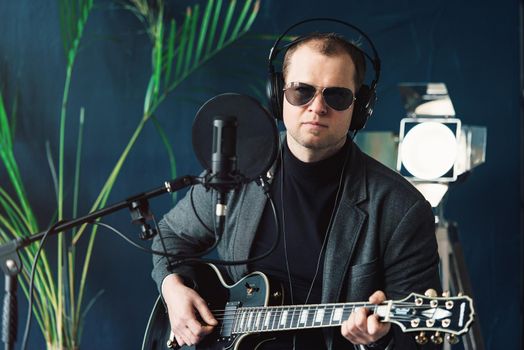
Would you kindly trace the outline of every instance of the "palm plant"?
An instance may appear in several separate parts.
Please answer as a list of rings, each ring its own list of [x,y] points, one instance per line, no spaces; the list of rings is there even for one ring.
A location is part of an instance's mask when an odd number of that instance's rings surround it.
[[[188,7],[181,21],[164,18],[164,1],[130,0],[125,4],[144,24],[152,44],[151,72],[145,95],[142,116],[89,211],[94,211],[105,206],[123,165],[147,122],[153,120],[168,151],[172,172],[176,176],[176,164],[170,143],[154,115],[159,106],[184,80],[218,53],[244,35],[250,28],[258,12],[260,1],[245,0],[239,7],[236,0],[231,0],[225,5],[222,0],[206,0],[202,11],[199,3]],[[62,235],[58,236],[57,264],[56,271],[52,268],[47,255],[43,251],[36,269],[33,313],[49,349],[75,349],[79,347],[84,317],[91,304],[84,301],[84,293],[98,226],[84,226],[73,232],[73,238],[68,240]],[[66,58],[66,73],[59,120],[58,172],[52,160],[52,151],[48,149],[48,155],[56,181],[57,210],[55,219],[63,219],[66,208],[70,207],[73,216],[77,216],[78,191],[80,180],[80,163],[83,139],[84,109],[80,110],[80,121],[76,149],[76,158],[73,182],[73,199],[65,196],[66,179],[64,173],[65,137],[67,129],[67,108],[74,63],[79,51],[81,39],[93,6],[93,0],[59,0],[62,39]],[[0,236],[3,242],[16,237],[23,237],[39,231],[40,227],[27,196],[14,152],[13,141],[14,137],[15,113],[9,116],[0,92],[0,158],[6,170],[9,183],[0,185]],[[36,252],[36,246],[30,246],[20,254],[25,267],[29,266]],[[89,237],[87,249],[81,260],[77,257],[78,241],[86,232]],[[28,296],[28,270],[24,269],[19,279],[23,292]],[[81,268],[80,277],[76,271]]]

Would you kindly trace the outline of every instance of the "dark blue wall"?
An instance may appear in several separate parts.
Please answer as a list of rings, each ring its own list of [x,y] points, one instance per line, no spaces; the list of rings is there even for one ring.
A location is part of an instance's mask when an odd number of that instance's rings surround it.
[[[264,0],[253,31],[262,34],[277,34],[299,19],[315,16],[334,16],[351,22],[364,29],[374,40],[383,62],[378,104],[367,130],[397,130],[403,112],[396,86],[400,82],[446,82],[459,118],[466,124],[488,126],[487,163],[476,169],[467,182],[453,188],[448,199],[446,217],[457,222],[472,282],[484,337],[488,349],[521,349],[520,251],[519,212],[519,146],[519,1],[368,1],[286,1]],[[79,108],[86,107],[86,122],[81,194],[81,212],[87,212],[140,118],[149,70],[150,44],[136,18],[115,2],[95,0],[95,8],[88,22],[81,50],[74,70],[69,105],[67,167],[72,170]],[[3,1],[0,5],[0,76],[4,97],[9,105],[18,92],[19,104],[16,151],[32,202],[44,227],[55,206],[51,179],[45,156],[45,142],[49,141],[53,150],[57,150],[59,110],[65,76],[65,65],[60,37],[58,14],[55,1]],[[88,316],[82,345],[83,349],[138,349],[156,291],[150,277],[150,257],[133,249],[106,231],[101,231],[97,239],[87,290],[88,298],[104,290]],[[174,145],[179,174],[195,174],[201,170],[192,152],[190,135],[192,119],[200,104],[213,95],[226,91],[249,92],[247,75],[259,86],[265,77],[265,61],[270,42],[259,42],[255,51],[236,46],[225,52],[182,85],[160,108],[157,115]],[[135,146],[111,195],[110,202],[116,202],[132,194],[158,186],[170,176],[166,153],[153,126],[148,125]],[[108,221],[133,236],[138,230],[129,224],[128,213],[115,215]],[[171,206],[168,196],[151,203],[158,217]],[[33,329],[31,348],[42,348],[41,336]],[[249,73],[239,78],[233,67],[247,63]],[[344,29],[324,25],[317,30],[347,33]],[[55,239],[48,242],[50,255],[55,251]],[[177,1],[173,11],[182,12],[183,6]],[[2,168],[0,178],[3,187],[7,179]]]

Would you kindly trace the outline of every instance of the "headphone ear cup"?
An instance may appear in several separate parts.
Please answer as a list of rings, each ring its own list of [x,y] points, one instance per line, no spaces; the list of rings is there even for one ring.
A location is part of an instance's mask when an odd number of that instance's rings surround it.
[[[271,111],[275,119],[279,120],[283,119],[282,115],[283,103],[283,93],[284,83],[283,74],[280,72],[277,72],[270,74],[266,88],[266,92],[268,97],[269,102]]]
[[[358,91],[356,95],[356,99],[354,103],[354,109],[351,123],[349,130],[354,131],[362,129],[373,112],[374,105],[376,100],[376,93],[374,88],[372,89],[366,85],[362,85]]]

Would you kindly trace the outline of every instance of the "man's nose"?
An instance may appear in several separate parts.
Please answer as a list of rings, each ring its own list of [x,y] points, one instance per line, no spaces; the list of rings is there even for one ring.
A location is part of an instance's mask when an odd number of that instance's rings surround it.
[[[327,109],[328,107],[324,99],[321,91],[317,90],[317,91],[313,99],[310,103],[309,107],[310,111],[314,112],[319,115],[323,115],[327,113]]]

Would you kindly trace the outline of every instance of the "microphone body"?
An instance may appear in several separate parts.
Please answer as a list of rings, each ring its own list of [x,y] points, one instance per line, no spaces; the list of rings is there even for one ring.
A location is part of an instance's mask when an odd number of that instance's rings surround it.
[[[211,173],[206,184],[216,189],[220,193],[225,193],[236,187],[240,184],[237,172],[237,155],[236,151],[237,137],[237,121],[236,117],[229,116],[225,117],[219,116],[214,118],[213,123],[213,144],[211,162]]]
[[[219,116],[214,118],[213,123],[213,144],[211,162],[211,173],[206,182],[211,187],[215,189],[218,193],[215,215],[219,218],[218,227],[223,226],[223,219],[226,214],[226,193],[231,190],[240,185],[241,181],[237,175],[237,155],[236,151],[237,135],[237,121],[236,117],[230,116],[225,117]]]

